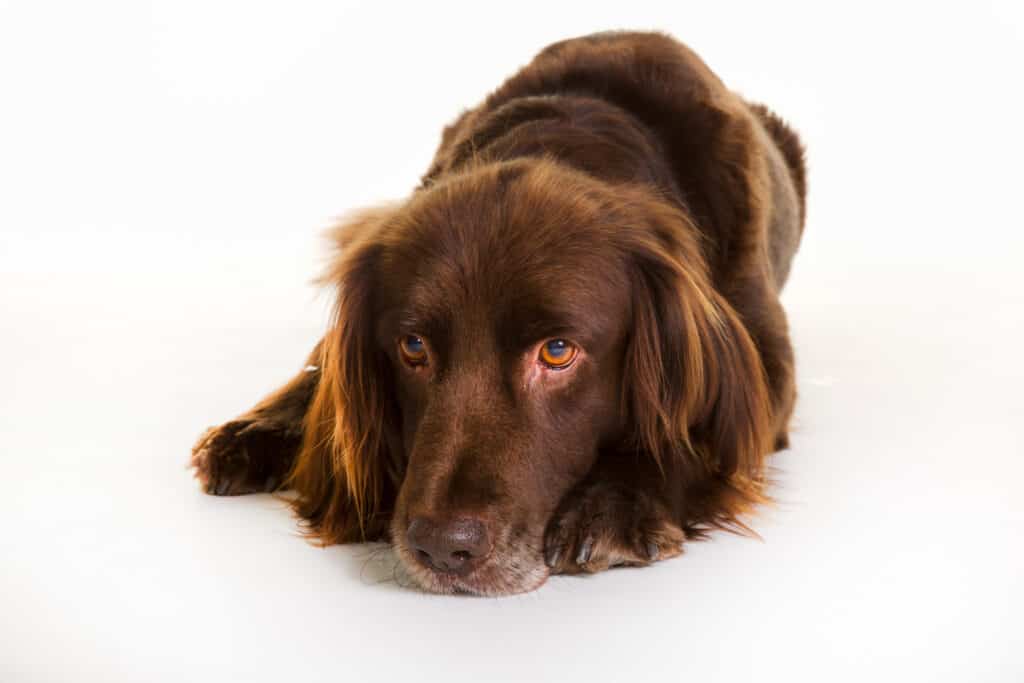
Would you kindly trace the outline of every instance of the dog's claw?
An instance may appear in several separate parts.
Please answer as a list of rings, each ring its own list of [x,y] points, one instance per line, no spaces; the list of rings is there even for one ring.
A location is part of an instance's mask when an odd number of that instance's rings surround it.
[[[193,448],[190,463],[206,494],[220,496],[234,496],[252,493],[279,491],[287,484],[286,474],[292,452],[298,448],[299,435],[291,435],[282,423],[256,416],[246,416],[206,431]]]
[[[599,572],[614,566],[644,566],[681,554],[680,546],[687,538],[665,502],[645,495],[641,488],[599,481],[580,488],[566,497],[550,520],[545,535],[545,560],[555,573],[574,574]]]
[[[593,546],[593,538],[587,537],[581,545],[579,552],[576,558],[576,563],[580,565],[586,564],[590,559]]]

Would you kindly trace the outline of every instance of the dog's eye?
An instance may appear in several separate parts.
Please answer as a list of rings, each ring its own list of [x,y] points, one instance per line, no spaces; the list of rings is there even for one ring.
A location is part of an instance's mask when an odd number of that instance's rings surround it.
[[[411,366],[420,366],[426,364],[428,356],[426,346],[422,338],[414,335],[406,335],[399,340],[399,350],[404,361]]]
[[[544,364],[553,369],[565,369],[575,360],[578,350],[575,345],[563,339],[554,339],[546,342],[541,346],[539,357]]]

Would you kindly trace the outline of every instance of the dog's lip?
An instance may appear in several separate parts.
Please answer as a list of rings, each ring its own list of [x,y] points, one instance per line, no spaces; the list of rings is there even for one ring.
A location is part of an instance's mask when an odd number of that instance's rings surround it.
[[[465,595],[485,597],[498,597],[529,592],[537,589],[545,583],[550,575],[548,567],[541,561],[537,567],[543,570],[538,580],[530,584],[514,585],[500,580],[503,574],[503,568],[491,558],[464,575],[438,571],[421,565],[411,575],[418,585],[430,592],[445,594]],[[416,561],[410,555],[408,548],[402,547],[399,553],[401,562]],[[498,580],[491,579],[489,575],[496,575]]]
[[[473,581],[472,574],[460,576],[428,569],[427,570],[431,584],[439,592],[453,594],[481,595],[483,592],[477,582]]]
[[[434,586],[441,590],[437,591],[448,594],[475,596],[480,597],[498,597],[530,592],[536,590],[546,582],[550,574],[546,570],[535,584],[514,587],[511,591],[509,585],[497,585],[482,578],[474,576],[479,573],[479,569],[469,574],[461,576],[430,571]]]

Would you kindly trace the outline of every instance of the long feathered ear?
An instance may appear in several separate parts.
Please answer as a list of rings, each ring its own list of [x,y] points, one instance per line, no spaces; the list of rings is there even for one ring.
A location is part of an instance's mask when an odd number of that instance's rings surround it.
[[[625,373],[627,397],[639,444],[664,470],[671,460],[674,472],[682,471],[688,489],[696,498],[686,502],[691,513],[705,524],[744,529],[739,517],[755,503],[763,501],[764,461],[772,449],[771,405],[765,372],[755,345],[736,312],[711,285],[694,229],[683,215],[663,215],[661,219],[684,223],[684,229],[657,229],[656,238],[633,247],[638,269],[634,302],[634,332],[627,352]]]
[[[377,539],[386,533],[393,497],[399,475],[397,454],[392,452],[385,432],[393,422],[390,365],[373,341],[374,266],[379,249],[375,234],[389,213],[388,209],[374,209],[360,213],[334,230],[331,235],[340,251],[321,281],[338,289],[332,324],[321,345],[320,381],[305,418],[303,441],[288,483],[298,494],[292,505],[309,525],[310,533],[325,544]]]

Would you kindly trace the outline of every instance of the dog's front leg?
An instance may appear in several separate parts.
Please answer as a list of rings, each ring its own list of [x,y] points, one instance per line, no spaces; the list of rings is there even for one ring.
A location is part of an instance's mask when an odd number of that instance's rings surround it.
[[[280,489],[290,471],[302,440],[304,418],[320,378],[320,344],[309,356],[305,368],[285,385],[261,401],[249,411],[222,425],[208,429],[192,448],[191,465],[205,492],[216,495],[238,495]]]
[[[626,565],[639,566],[681,554],[685,534],[679,524],[678,502],[673,500],[671,473],[662,473],[653,462],[638,456],[618,454],[601,456],[587,477],[567,494],[548,523],[545,538],[545,561],[554,573],[593,573],[615,566]]]

